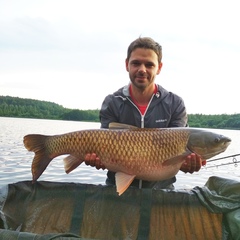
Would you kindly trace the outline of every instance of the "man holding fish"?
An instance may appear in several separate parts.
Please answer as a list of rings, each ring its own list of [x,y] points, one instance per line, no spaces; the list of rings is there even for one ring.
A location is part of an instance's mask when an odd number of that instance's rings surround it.
[[[178,96],[166,90],[161,86],[154,83],[155,77],[160,73],[162,66],[162,53],[161,46],[150,38],[138,38],[130,44],[127,55],[126,66],[131,81],[129,85],[122,88],[105,98],[100,111],[101,129],[91,129],[50,136],[38,134],[25,135],[23,141],[26,149],[35,153],[32,164],[33,183],[37,180],[55,157],[68,154],[64,159],[65,172],[69,173],[84,162],[98,169],[108,168],[106,184],[111,185],[116,185],[116,190],[119,195],[123,194],[130,185],[156,189],[171,188],[176,180],[175,176],[179,170],[192,173],[199,170],[206,160],[226,150],[232,140],[227,137],[204,130],[187,127],[187,115],[183,100]]]
[[[100,113],[101,128],[109,128],[109,123],[114,122],[128,124],[143,128],[162,128],[183,127],[187,127],[187,115],[185,106],[183,101],[180,97],[158,85],[154,83],[156,76],[160,73],[162,66],[162,47],[152,39],[147,37],[139,37],[128,46],[127,57],[125,62],[126,68],[129,74],[130,84],[120,89],[114,93],[106,97],[102,105]],[[202,159],[196,153],[191,153],[186,157],[185,161],[182,165],[180,171],[192,173],[200,170],[201,166],[206,164],[206,161]],[[164,188],[170,188],[177,178],[173,177],[173,178],[157,182],[153,182],[143,181],[143,187]],[[106,169],[94,152],[85,156],[85,163],[88,165],[94,166],[98,169]],[[115,185],[115,173],[108,170],[106,184]],[[135,179],[131,185],[137,186],[140,182]]]

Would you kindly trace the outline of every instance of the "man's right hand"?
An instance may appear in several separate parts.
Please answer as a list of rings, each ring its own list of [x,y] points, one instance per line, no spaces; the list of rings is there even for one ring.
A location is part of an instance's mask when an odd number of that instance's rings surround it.
[[[85,155],[85,164],[87,165],[91,165],[89,166],[96,167],[99,171],[99,169],[103,169],[104,170],[106,168],[101,162],[99,158],[95,153],[89,154],[91,153],[89,153]]]

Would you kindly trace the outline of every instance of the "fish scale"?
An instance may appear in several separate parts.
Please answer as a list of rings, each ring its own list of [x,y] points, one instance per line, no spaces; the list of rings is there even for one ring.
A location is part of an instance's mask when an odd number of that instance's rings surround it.
[[[103,164],[121,163],[123,167],[127,161],[123,160],[128,160],[126,165],[131,167],[131,169],[135,167],[139,169],[143,162],[147,166],[153,166],[153,167],[167,159],[176,156],[185,152],[186,143],[189,134],[185,131],[171,131],[171,135],[167,134],[168,130],[166,128],[161,136],[155,132],[157,131],[149,130],[141,130],[139,131],[135,130],[131,131],[125,130],[115,130],[111,131],[107,130],[96,130],[75,132],[63,135],[56,136],[47,140],[46,145],[48,152],[58,152],[58,154],[64,154],[71,153],[80,159],[83,159],[85,155],[90,152],[95,152],[102,160]],[[132,164],[128,164],[130,160]],[[141,164],[137,163],[141,160]]]

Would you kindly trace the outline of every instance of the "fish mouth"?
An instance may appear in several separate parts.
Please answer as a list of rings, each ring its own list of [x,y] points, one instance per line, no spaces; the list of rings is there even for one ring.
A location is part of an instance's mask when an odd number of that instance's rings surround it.
[[[211,158],[219,154],[224,152],[226,149],[222,149],[224,150],[209,153],[201,155],[202,159],[206,160]]]

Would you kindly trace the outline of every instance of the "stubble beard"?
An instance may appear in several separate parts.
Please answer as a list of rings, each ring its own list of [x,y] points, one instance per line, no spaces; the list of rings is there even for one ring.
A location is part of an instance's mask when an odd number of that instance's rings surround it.
[[[135,77],[130,77],[131,83],[137,88],[142,91],[144,90],[155,81],[153,80],[155,79],[149,80],[146,76],[147,80],[148,81],[138,81],[134,79],[138,77],[133,76]]]

